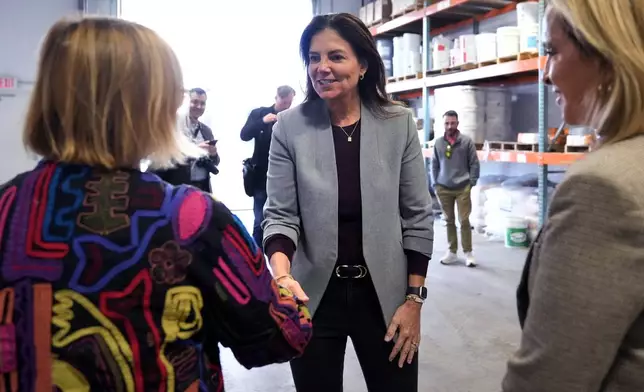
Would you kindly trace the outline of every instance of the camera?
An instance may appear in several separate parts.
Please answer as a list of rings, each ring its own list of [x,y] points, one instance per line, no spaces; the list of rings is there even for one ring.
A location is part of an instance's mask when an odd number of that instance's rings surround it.
[[[207,157],[201,157],[197,159],[196,164],[199,167],[201,167],[205,169],[209,172],[215,175],[219,174],[219,170],[211,158],[206,156]]]

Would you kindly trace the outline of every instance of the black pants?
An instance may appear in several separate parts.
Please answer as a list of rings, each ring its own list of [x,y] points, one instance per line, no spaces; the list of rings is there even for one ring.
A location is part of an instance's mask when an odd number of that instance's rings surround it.
[[[360,279],[341,279],[333,275],[313,319],[313,337],[303,356],[291,361],[291,368],[297,392],[342,392],[345,353],[348,336],[352,340],[369,392],[418,392],[418,361],[416,355],[412,364],[405,364],[402,369],[398,367],[398,357],[391,363],[388,359],[394,343],[386,343],[384,339],[387,329],[379,302],[370,275]]]
[[[266,189],[257,189],[253,197],[254,199],[254,219],[253,230],[252,235],[257,245],[262,249],[263,237],[263,231],[261,225],[264,219],[263,210],[265,204],[267,200],[267,194]]]

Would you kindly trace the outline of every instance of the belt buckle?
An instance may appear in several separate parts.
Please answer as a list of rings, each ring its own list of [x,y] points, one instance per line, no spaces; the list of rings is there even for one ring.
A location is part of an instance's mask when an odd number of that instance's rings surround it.
[[[338,278],[345,279],[359,279],[364,278],[367,274],[368,271],[366,267],[362,265],[338,265],[335,269],[335,273]],[[340,269],[343,268],[357,268],[359,272],[357,276],[344,276],[340,274]]]

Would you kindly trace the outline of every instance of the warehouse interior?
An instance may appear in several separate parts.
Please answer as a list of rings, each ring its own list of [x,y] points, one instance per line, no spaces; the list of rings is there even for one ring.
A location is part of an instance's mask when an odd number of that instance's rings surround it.
[[[39,45],[47,29],[60,18],[81,13],[118,16],[155,28],[173,47],[182,62],[187,87],[204,87],[210,98],[203,121],[215,131],[222,157],[219,175],[212,180],[215,195],[252,228],[252,199],[243,194],[241,161],[252,153],[252,144],[239,141],[239,131],[251,109],[272,102],[276,85],[287,84],[297,89],[294,105],[302,101],[306,75],[298,54],[299,35],[314,14],[348,11],[361,17],[371,30],[389,69],[388,92],[414,109],[425,158],[431,159],[432,139],[441,135],[440,117],[447,109],[462,113],[462,131],[472,136],[479,147],[482,180],[473,192],[472,224],[476,232],[474,243],[479,269],[468,269],[431,262],[428,277],[428,299],[423,309],[423,340],[420,349],[420,390],[436,392],[498,392],[508,356],[517,348],[520,332],[515,309],[515,294],[529,241],[508,245],[508,226],[524,230],[528,238],[535,233],[543,219],[551,192],[564,175],[567,167],[591,149],[592,141],[588,129],[565,128],[559,137],[553,138],[561,123],[561,114],[550,91],[538,79],[544,63],[539,51],[539,10],[544,1],[480,0],[248,0],[243,4],[254,12],[246,12],[238,2],[133,0],[0,0],[0,14],[5,16],[0,31],[0,145],[7,164],[0,166],[0,182],[5,182],[18,173],[32,168],[37,160],[23,151],[20,132],[34,78]],[[294,391],[288,365],[275,365],[248,371],[239,366],[230,352],[222,351],[227,392]],[[366,391],[357,361],[350,348],[345,368],[345,391]],[[434,255],[441,255],[447,250],[445,230],[440,218],[436,218]],[[248,20],[242,24],[231,20],[230,16],[243,13]]]

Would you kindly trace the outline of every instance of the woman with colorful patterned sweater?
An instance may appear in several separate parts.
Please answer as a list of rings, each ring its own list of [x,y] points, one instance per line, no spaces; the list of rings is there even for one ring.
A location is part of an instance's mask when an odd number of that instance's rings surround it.
[[[183,94],[182,75],[177,59],[169,46],[152,31],[135,23],[105,18],[86,18],[75,21],[63,21],[52,26],[42,49],[38,75],[25,126],[24,141],[29,150],[44,158],[32,171],[21,174],[0,187],[0,382],[6,391],[224,391],[217,344],[230,347],[240,363],[248,368],[287,361],[301,354],[312,336],[308,309],[286,289],[279,287],[266,268],[263,255],[238,220],[220,203],[207,194],[188,186],[174,187],[138,169],[140,160],[150,156],[153,167],[160,162],[181,161],[186,155],[174,129]]]

